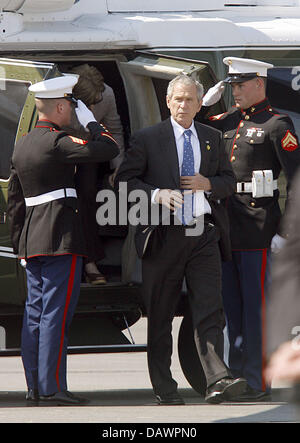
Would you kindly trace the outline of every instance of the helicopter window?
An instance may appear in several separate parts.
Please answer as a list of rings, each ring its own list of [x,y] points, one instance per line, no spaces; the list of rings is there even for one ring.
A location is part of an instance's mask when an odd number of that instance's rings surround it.
[[[0,83],[0,138],[2,141],[0,151],[0,179],[8,179],[10,172],[10,163],[13,151],[19,121],[22,111],[28,92],[28,88],[29,84],[21,81],[6,80],[2,86]]]
[[[267,95],[272,105],[276,109],[281,112],[288,114],[293,121],[298,136],[300,136],[300,109],[299,105],[300,93],[300,66],[294,67],[285,68],[287,67],[269,69],[268,72]]]

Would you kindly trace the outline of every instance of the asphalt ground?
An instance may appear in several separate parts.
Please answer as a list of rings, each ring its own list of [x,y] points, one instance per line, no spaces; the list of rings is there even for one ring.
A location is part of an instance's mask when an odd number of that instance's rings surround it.
[[[225,403],[218,405],[209,405],[190,387],[181,370],[177,354],[176,341],[180,319],[175,319],[173,331],[174,335],[174,353],[172,363],[172,375],[178,381],[179,392],[186,402],[185,406],[158,406],[155,401],[148,375],[146,352],[134,353],[102,354],[72,355],[68,356],[68,378],[69,390],[90,400],[87,405],[78,407],[52,406],[27,406],[25,401],[26,387],[22,364],[20,357],[0,357],[0,423],[5,424],[44,423],[87,424],[83,428],[84,434],[89,437],[85,441],[96,441],[100,438],[123,438],[127,441],[146,439],[165,436],[159,433],[178,432],[172,436],[194,438],[200,436],[199,423],[300,423],[300,411],[294,404],[289,402],[292,390],[288,385],[274,386],[271,401],[252,403]],[[146,343],[146,319],[141,319],[132,328],[132,333],[136,343]],[[77,427],[71,427],[73,436],[78,436],[80,431]],[[15,433],[19,429],[23,436],[24,427],[13,427]]]

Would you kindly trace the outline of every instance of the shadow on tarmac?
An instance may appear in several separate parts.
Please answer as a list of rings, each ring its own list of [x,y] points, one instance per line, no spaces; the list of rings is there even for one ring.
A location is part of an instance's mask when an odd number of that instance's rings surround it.
[[[106,390],[71,392],[85,398],[90,402],[86,405],[90,407],[96,406],[108,407],[115,406],[157,406],[152,389],[120,389],[118,390]],[[272,392],[272,400],[266,401],[244,403],[230,402],[225,402],[221,405],[271,405],[273,406],[277,404],[279,407],[288,403],[291,397],[291,389],[275,389],[276,393]],[[0,391],[0,408],[14,408],[26,406],[25,391]],[[179,389],[180,395],[184,398],[186,405],[201,405],[208,406],[203,397],[201,397],[195,390],[186,388],[188,389]]]
[[[295,409],[293,405],[284,405],[280,405],[274,409],[266,411],[248,415],[241,417],[217,420],[212,423],[300,423],[300,411]]]

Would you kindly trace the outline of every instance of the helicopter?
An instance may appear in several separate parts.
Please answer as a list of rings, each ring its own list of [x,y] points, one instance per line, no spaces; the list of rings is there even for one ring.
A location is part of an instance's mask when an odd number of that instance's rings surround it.
[[[11,247],[9,225],[6,213],[7,193],[10,171],[10,162],[15,142],[34,128],[37,118],[34,97],[27,89],[31,84],[60,75],[83,63],[88,63],[100,70],[106,82],[114,91],[118,110],[124,130],[125,150],[128,146],[130,135],[141,128],[155,124],[169,116],[165,98],[168,82],[178,74],[185,73],[200,81],[206,90],[226,77],[226,67],[222,61],[225,56],[233,56],[258,59],[275,65],[268,72],[268,96],[273,107],[290,115],[299,134],[300,128],[299,93],[300,89],[300,0],[211,0],[208,5],[196,0],[186,0],[183,6],[178,0],[104,0],[0,0],[0,136],[2,141],[0,158],[0,356],[20,355],[20,341],[24,304],[26,297],[26,275]],[[69,335],[68,353],[133,352],[145,352],[147,344],[136,344],[129,328],[146,314],[141,295],[141,265],[136,253],[133,240],[134,228],[125,225],[115,231],[110,229],[104,234],[106,256],[98,265],[108,277],[108,283],[99,287],[82,281],[79,301]],[[185,286],[176,315],[183,317],[178,338],[178,353],[182,369],[190,385],[202,395],[205,391],[205,381],[194,343]],[[209,110],[215,115],[225,112],[232,103],[231,90],[226,88],[222,99]],[[284,178],[280,182],[282,208],[285,200]]]

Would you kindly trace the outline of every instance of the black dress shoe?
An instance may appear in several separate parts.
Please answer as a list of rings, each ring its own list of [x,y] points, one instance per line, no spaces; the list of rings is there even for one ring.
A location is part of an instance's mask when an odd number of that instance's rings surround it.
[[[271,399],[271,393],[267,391],[262,391],[256,390],[251,387],[247,385],[246,391],[242,394],[234,398],[233,397],[233,401],[242,402],[253,402],[266,401],[270,401]]]
[[[28,391],[26,395],[26,401],[30,404],[38,403],[39,399],[39,395],[38,390],[34,389],[28,389]]]
[[[88,400],[80,397],[75,396],[75,395],[68,391],[63,391],[55,393],[54,395],[40,396],[40,404],[59,405],[73,406],[82,405],[88,403]]]
[[[246,390],[247,384],[246,380],[243,378],[232,379],[234,378],[223,378],[214,384],[207,388],[205,399],[208,403],[213,404],[218,404],[226,400],[231,400],[235,397],[239,396]]]
[[[161,394],[156,394],[156,398],[159,405],[183,405],[185,404],[184,400],[180,397],[177,391],[167,394],[159,395]]]

